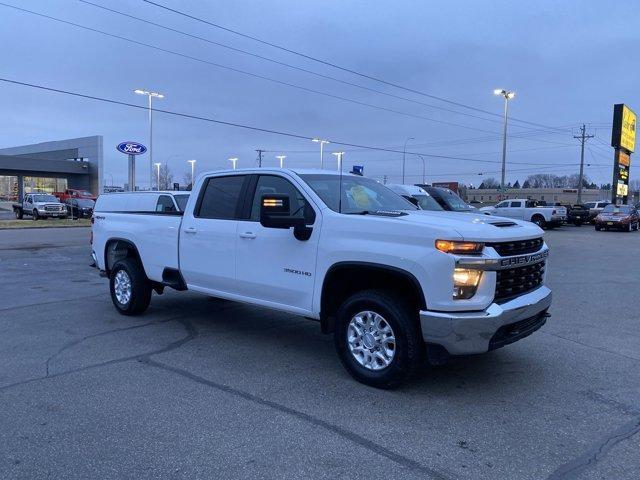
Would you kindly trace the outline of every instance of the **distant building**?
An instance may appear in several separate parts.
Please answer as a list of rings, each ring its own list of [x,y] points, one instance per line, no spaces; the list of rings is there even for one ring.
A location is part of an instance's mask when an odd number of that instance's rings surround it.
[[[558,202],[562,204],[573,204],[577,203],[577,189],[561,188],[509,188],[505,193],[501,193],[498,189],[466,189],[465,196],[466,202],[477,202],[489,204],[494,204],[505,199],[530,199],[544,201],[550,204]],[[582,203],[600,200],[606,200],[611,198],[611,192],[608,190],[594,189],[582,189]]]
[[[95,195],[99,194],[102,183],[103,159],[103,136],[90,136],[0,149],[0,200],[15,200],[32,191],[52,192],[63,191],[68,188],[88,190]]]

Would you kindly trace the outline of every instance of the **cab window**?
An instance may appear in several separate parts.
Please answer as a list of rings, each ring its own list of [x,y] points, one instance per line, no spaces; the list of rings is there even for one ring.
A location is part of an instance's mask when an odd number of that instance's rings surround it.
[[[315,212],[307,200],[293,184],[285,178],[273,175],[261,175],[258,179],[253,199],[250,218],[251,221],[260,221],[260,205],[261,199],[264,194],[287,194],[290,199],[290,205],[292,216],[298,218],[304,218],[307,225],[313,224],[315,220]]]
[[[508,207],[508,202],[500,202],[494,207],[497,208],[504,208]]]
[[[510,202],[510,207],[514,207],[519,208],[521,203],[522,202],[517,201],[514,201]]]
[[[165,213],[176,212],[176,207],[175,209],[174,203],[172,199],[169,195],[161,195],[158,199],[156,206],[156,213]]]
[[[211,219],[233,220],[238,218],[238,208],[240,197],[245,179],[249,177],[245,175],[212,177],[208,179],[195,213],[196,217]]]

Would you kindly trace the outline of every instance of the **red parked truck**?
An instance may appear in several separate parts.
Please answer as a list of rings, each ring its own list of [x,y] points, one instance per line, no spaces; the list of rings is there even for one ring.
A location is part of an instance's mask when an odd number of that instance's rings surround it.
[[[97,197],[90,192],[86,190],[76,189],[67,189],[62,192],[53,192],[53,195],[59,199],[63,204],[67,199],[71,198],[75,198],[90,199],[95,201]]]

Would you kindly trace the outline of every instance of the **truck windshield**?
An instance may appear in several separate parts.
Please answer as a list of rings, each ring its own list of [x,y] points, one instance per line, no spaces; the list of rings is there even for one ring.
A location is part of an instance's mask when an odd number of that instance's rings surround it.
[[[342,179],[342,198],[341,213],[354,214],[378,211],[411,210],[417,210],[416,206],[378,182],[369,178],[351,175],[344,175]],[[337,212],[339,211],[340,187],[340,175],[314,174],[302,174],[301,177],[325,203],[329,208]]]
[[[78,206],[84,208],[93,208],[95,204],[94,200],[88,199],[78,199],[73,201],[75,202],[73,203],[77,203]]]
[[[457,195],[453,191],[446,189],[442,189],[441,193],[441,197],[444,202],[454,211],[472,211],[473,209],[467,204]]]
[[[58,203],[59,201],[55,196],[42,194],[43,195],[34,195],[33,197],[33,201],[36,202],[53,202]]]
[[[443,211],[443,208],[429,195],[412,195],[417,200],[419,205],[422,210]]]

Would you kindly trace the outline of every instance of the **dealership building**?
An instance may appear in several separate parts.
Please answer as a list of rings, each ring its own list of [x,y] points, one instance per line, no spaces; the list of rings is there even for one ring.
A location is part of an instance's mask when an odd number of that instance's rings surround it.
[[[96,195],[100,193],[100,187],[103,183],[103,136],[90,136],[0,149],[0,201],[15,201],[27,193],[36,191],[49,193],[63,191],[68,188],[87,190]]]

